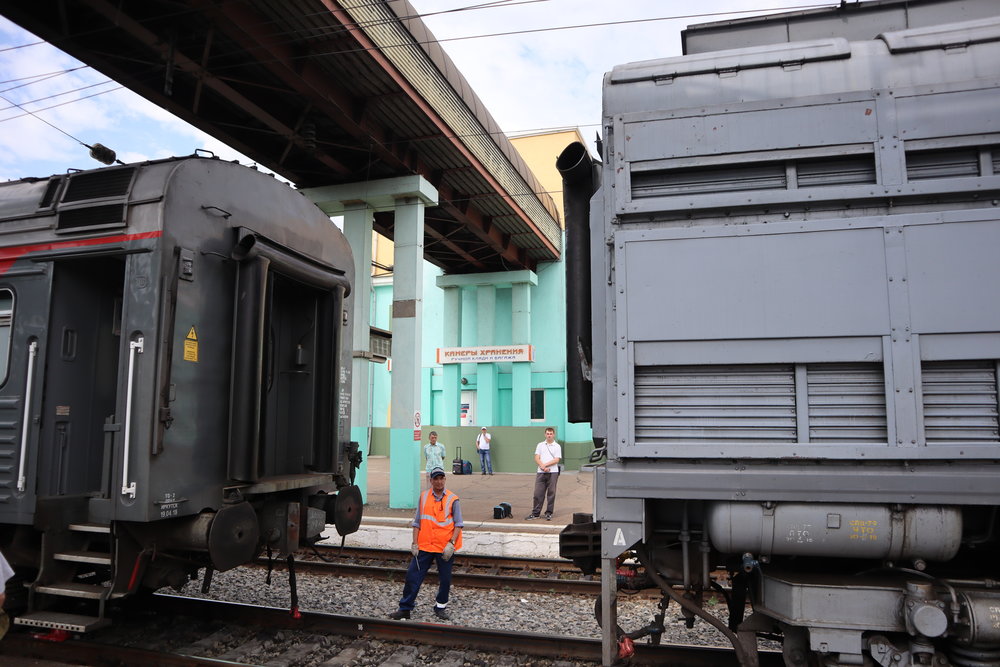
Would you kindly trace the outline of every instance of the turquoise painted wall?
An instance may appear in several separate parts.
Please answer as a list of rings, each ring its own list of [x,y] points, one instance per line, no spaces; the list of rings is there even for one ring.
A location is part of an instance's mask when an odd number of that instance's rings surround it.
[[[499,426],[489,430],[492,436],[491,456],[494,472],[513,473],[535,473],[534,451],[537,444],[544,439],[544,426],[530,427]],[[479,459],[475,447],[475,439],[479,432],[478,427],[446,427],[427,425],[422,430],[421,448],[427,444],[429,431],[434,430],[439,434],[439,441],[446,445],[446,462],[448,466],[456,456],[456,446],[462,446],[462,458],[471,462],[475,473],[480,473]],[[567,442],[560,437],[557,430],[557,440],[562,445],[564,463],[568,470],[578,470],[588,457],[592,447],[592,442]],[[372,456],[389,456],[389,428],[374,428],[372,434]]]
[[[590,454],[592,433],[589,424],[570,424],[566,422],[565,359],[565,274],[562,262],[541,263],[536,270],[538,284],[531,288],[531,341],[513,341],[511,334],[512,291],[508,286],[496,289],[495,331],[493,342],[497,344],[530,342],[535,348],[531,385],[535,389],[546,389],[544,420],[512,424],[512,363],[498,364],[498,395],[496,424],[487,425],[492,429],[515,429],[507,434],[511,441],[530,446],[528,461],[530,465],[534,446],[542,437],[535,434],[550,425],[556,429],[558,439],[566,445],[567,465],[571,458],[580,459]],[[425,262],[423,274],[424,285],[422,361],[425,371],[423,380],[431,382],[424,390],[421,407],[424,441],[433,424],[444,420],[442,392],[443,370],[436,362],[436,349],[442,345],[444,326],[444,291],[436,286],[436,278],[443,272],[437,267]],[[390,373],[386,364],[373,364],[371,394],[373,437],[373,453],[381,450],[376,433],[389,425]],[[476,288],[461,288],[461,346],[479,345]],[[372,318],[374,326],[391,330],[392,284],[375,284],[373,288]],[[523,453],[516,455],[500,454],[498,471],[529,471],[520,462]],[[473,390],[477,387],[476,364],[463,364],[461,376],[469,380],[462,390]],[[440,435],[444,429],[470,429],[472,443],[478,429],[471,427],[436,427]],[[570,453],[576,449],[586,449],[581,456]],[[384,453],[388,455],[388,440],[386,436]],[[455,430],[456,440],[465,437]],[[518,451],[522,445],[511,445]]]

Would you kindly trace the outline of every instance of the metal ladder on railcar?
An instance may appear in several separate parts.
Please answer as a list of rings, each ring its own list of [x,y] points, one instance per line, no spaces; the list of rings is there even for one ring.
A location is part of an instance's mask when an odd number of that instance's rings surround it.
[[[125,593],[115,591],[114,553],[115,541],[110,524],[89,522],[81,519],[81,511],[59,511],[48,522],[42,535],[40,565],[37,579],[28,585],[28,610],[14,619],[15,624],[73,632],[88,632],[111,624],[105,613],[108,600],[123,597]],[[79,498],[82,503],[86,508],[86,498]],[[68,505],[62,500],[58,505]]]

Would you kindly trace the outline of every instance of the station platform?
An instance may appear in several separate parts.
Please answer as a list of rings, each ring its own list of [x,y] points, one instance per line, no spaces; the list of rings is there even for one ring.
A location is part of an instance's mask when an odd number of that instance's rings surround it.
[[[555,509],[551,522],[541,518],[525,522],[524,517],[531,513],[535,473],[497,473],[483,476],[477,469],[470,475],[454,475],[447,469],[446,488],[457,494],[460,501],[465,527],[463,538],[463,552],[502,556],[552,558],[558,557],[558,533],[570,522],[576,512],[593,513],[593,474],[588,470],[561,472],[557,489]],[[368,476],[367,499],[359,532],[346,536],[345,545],[403,549],[409,549],[412,538],[411,524],[415,509],[389,508],[389,459],[383,455],[368,458]],[[513,517],[506,519],[494,519],[493,507],[503,502],[510,503]],[[341,538],[331,525],[324,535],[327,543],[340,544]]]

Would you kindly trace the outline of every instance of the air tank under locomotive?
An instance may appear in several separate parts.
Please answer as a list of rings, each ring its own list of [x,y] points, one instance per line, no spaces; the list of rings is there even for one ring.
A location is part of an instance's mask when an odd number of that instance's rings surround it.
[[[142,591],[181,585],[204,568],[207,576],[249,562],[264,550],[285,555],[318,540],[328,522],[344,535],[358,529],[362,500],[353,479],[360,456],[350,438],[350,290],[355,265],[347,241],[326,215],[296,191],[267,174],[216,159],[194,156],[0,183],[0,414],[0,548],[26,584],[17,623],[82,632],[105,624],[107,602]]]

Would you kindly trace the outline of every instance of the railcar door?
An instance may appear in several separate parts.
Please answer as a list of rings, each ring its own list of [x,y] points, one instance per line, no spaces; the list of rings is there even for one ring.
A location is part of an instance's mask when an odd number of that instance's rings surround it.
[[[106,446],[105,422],[114,422],[116,390],[121,333],[122,300],[125,263],[121,257],[90,258],[57,260],[52,263],[53,279],[41,420],[37,490],[38,496],[77,495],[107,496],[110,478],[110,451]]]

